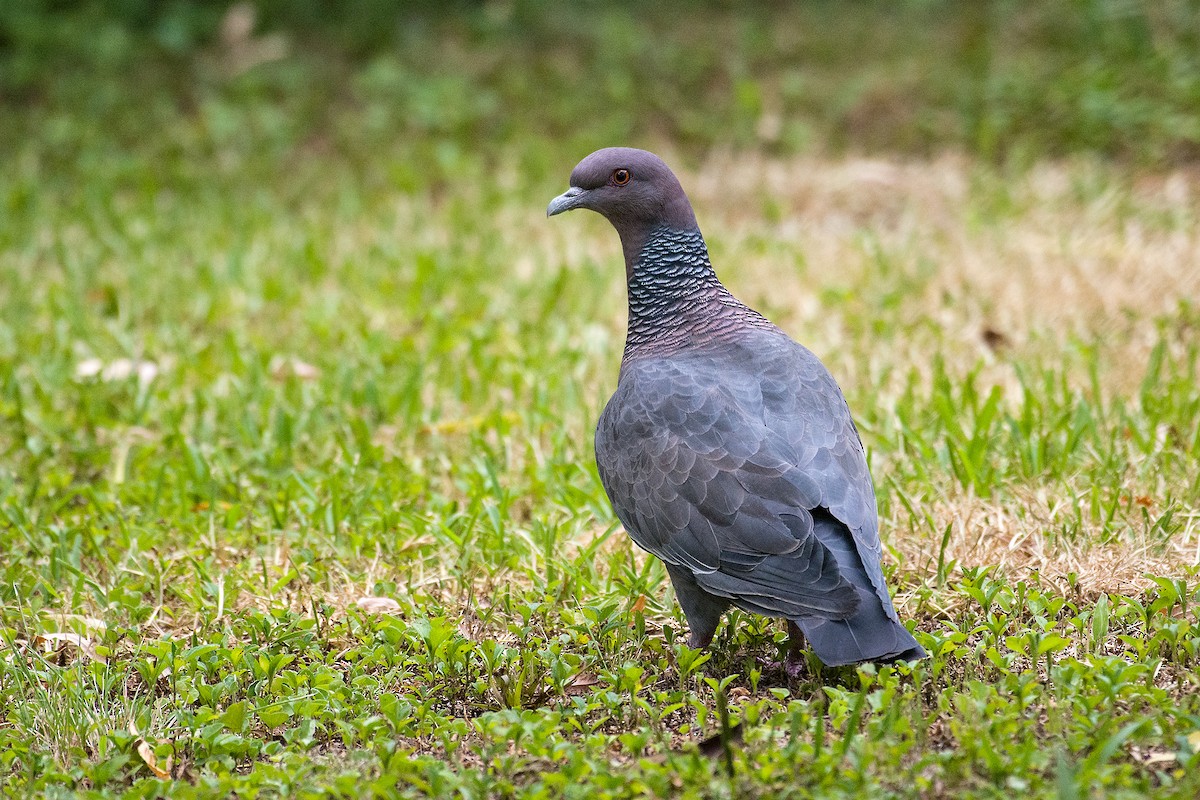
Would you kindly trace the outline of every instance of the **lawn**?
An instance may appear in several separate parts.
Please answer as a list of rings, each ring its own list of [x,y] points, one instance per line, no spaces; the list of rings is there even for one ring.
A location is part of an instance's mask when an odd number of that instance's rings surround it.
[[[538,3],[456,4],[450,21],[363,0],[354,13],[318,25],[319,4],[262,3],[256,27],[222,5],[126,3],[124,20],[95,3],[0,12],[0,382],[0,793],[14,797],[448,797],[1195,798],[1200,792],[1200,136],[1194,7],[1182,2],[996,4],[1025,10],[1014,27],[935,3],[821,4],[767,11],[721,5],[636,26],[636,6],[551,12]],[[932,658],[912,666],[817,669],[790,683],[779,664],[787,635],[781,623],[732,612],[709,650],[692,651],[663,567],[626,538],[599,485],[590,444],[596,417],[616,383],[626,316],[617,235],[595,214],[544,219],[545,207],[591,148],[617,143],[649,147],[677,168],[726,285],[822,357],[843,387],[869,453],[896,605]]]

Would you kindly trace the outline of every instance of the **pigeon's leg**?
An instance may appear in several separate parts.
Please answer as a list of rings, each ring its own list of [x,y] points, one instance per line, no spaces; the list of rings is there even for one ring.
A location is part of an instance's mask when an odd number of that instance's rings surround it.
[[[784,665],[785,672],[789,678],[793,680],[798,679],[805,669],[807,643],[799,626],[793,620],[788,620],[787,624],[789,636],[788,647]]]
[[[711,594],[703,589],[695,580],[693,573],[687,567],[665,564],[681,607],[688,621],[690,632],[687,643],[689,647],[696,649],[706,647],[711,643],[722,616],[730,604],[729,600]]]

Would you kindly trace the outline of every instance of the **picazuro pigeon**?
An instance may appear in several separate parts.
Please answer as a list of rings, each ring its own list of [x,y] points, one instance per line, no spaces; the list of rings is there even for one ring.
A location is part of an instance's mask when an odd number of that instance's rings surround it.
[[[594,442],[600,477],[616,513],[636,544],[663,560],[690,627],[689,647],[710,645],[722,614],[731,604],[750,612],[788,619],[792,642],[787,661],[790,672],[798,671],[804,633],[819,659],[828,667],[864,661],[916,660],[927,655],[898,618],[884,581],[875,496],[862,444],[839,386],[817,357],[732,295],[716,277],[687,195],[665,162],[647,151],[609,147],[590,154],[573,169],[568,190],[549,203],[547,216],[579,208],[598,211],[616,227],[624,250],[628,295],[628,332],[617,388],[600,417]]]

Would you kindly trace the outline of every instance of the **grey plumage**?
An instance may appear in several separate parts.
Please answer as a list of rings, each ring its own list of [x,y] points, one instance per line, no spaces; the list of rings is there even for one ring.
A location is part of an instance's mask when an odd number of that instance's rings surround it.
[[[899,621],[883,579],[875,497],[862,445],[839,387],[817,357],[734,297],[718,281],[687,199],[673,174],[655,155],[626,148],[609,148],[586,157],[572,174],[571,189],[551,203],[548,216],[573,208],[591,208],[607,216],[620,233],[627,263],[629,327],[618,386],[597,423],[595,450],[601,478],[617,515],[637,544],[664,561],[691,629],[690,646],[707,646],[728,606],[791,620],[803,631],[817,656],[827,665],[924,656],[924,652]]]

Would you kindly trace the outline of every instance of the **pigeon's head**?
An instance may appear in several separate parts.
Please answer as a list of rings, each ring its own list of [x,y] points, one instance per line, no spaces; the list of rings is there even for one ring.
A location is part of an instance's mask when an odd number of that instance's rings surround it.
[[[677,178],[660,158],[649,152],[631,148],[616,147],[598,150],[587,156],[574,169],[570,178],[570,188],[549,203],[547,217],[580,208],[596,211],[608,219],[626,241],[643,238],[650,229],[663,226],[679,230],[696,229],[696,221],[688,200]]]

